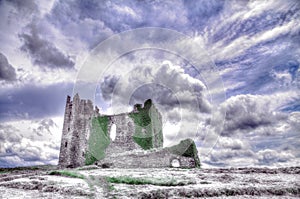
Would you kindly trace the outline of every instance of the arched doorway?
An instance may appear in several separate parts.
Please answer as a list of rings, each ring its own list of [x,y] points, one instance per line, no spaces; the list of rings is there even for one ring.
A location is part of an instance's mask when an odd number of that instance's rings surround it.
[[[176,168],[180,167],[180,161],[177,159],[173,159],[171,162],[171,166]]]

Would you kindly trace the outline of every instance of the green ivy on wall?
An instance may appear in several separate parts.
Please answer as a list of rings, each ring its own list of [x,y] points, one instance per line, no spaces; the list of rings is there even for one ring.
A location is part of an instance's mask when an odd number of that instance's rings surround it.
[[[194,141],[191,139],[187,139],[180,141],[180,143],[174,146],[173,146],[166,148],[172,153],[178,155],[182,155],[182,156],[194,158],[195,162],[195,166],[199,168],[200,168],[201,164],[200,165],[200,160],[198,156],[198,152]]]
[[[152,102],[149,98],[144,104],[144,105],[143,109],[140,105],[136,106],[138,112],[129,114],[130,117],[133,118],[135,125],[135,132],[133,136],[133,140],[140,146],[145,150],[151,149],[155,147],[155,145],[163,146],[162,145],[163,141],[163,137],[161,129],[162,129],[162,126],[159,115],[152,105]],[[154,141],[158,143],[156,143],[152,142]]]
[[[105,150],[109,144],[110,140],[108,136],[108,120],[109,122],[108,116],[98,116],[100,117],[96,117],[92,118],[92,124],[91,133],[88,142],[88,150],[86,154],[85,155],[85,163],[86,165],[90,165],[97,161],[98,160],[103,159],[105,156]]]

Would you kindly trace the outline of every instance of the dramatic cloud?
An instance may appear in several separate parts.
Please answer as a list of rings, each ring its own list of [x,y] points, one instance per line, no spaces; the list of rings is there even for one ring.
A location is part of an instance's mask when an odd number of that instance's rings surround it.
[[[287,102],[287,93],[272,96],[250,95],[240,95],[230,98],[223,103],[220,110],[225,109],[226,113],[225,122],[217,143],[211,153],[204,157],[204,162],[213,165],[233,166],[234,165],[238,166],[250,164],[276,166],[297,165],[300,155],[297,149],[299,145],[299,141],[293,139],[300,133],[300,126],[297,122],[300,118],[300,112],[287,113],[278,111],[278,107]],[[289,96],[298,96],[295,93]],[[218,124],[213,124],[215,129]]]
[[[58,118],[54,121],[51,119],[45,119],[37,121],[30,121],[22,120],[18,122],[10,122],[1,124],[0,129],[0,163],[2,167],[12,167],[16,165],[23,166],[42,164],[56,164],[58,160],[58,156],[59,152],[61,131],[62,120]]]
[[[49,86],[41,87],[34,85],[26,85],[17,89],[12,90],[10,89],[0,90],[0,121],[8,120],[23,119],[32,119],[43,118],[53,116],[62,115],[64,110],[66,95],[71,93],[72,85],[70,84],[54,84]]]
[[[283,122],[287,123],[290,114],[279,112],[277,108],[288,102],[287,99],[291,100],[293,95],[296,99],[298,94],[292,92],[289,97],[287,92],[280,95],[267,96],[257,95],[240,95],[232,97],[225,102],[221,105],[222,109],[226,112],[225,123],[224,129],[221,134],[223,136],[233,136],[239,133],[248,133],[259,132],[265,135],[273,135],[278,133],[277,126],[279,129]]]
[[[26,52],[31,56],[32,60],[36,65],[44,67],[53,68],[51,69],[60,68],[64,68],[71,69],[74,67],[74,63],[70,56],[66,55],[55,47],[55,45],[46,40],[42,39],[38,33],[35,25],[33,24],[32,23],[30,27],[29,25],[30,32],[21,34],[20,37],[23,41],[24,43],[21,49]]]
[[[107,0],[99,2],[94,0],[82,1],[68,1],[60,1],[56,3],[49,18],[65,35],[72,36],[84,41],[88,42],[91,47],[94,47],[97,43],[106,38],[113,33],[117,33],[135,28],[150,26],[155,27],[163,27],[175,29],[180,28],[184,28],[188,22],[184,8],[183,10],[184,4],[180,1],[159,1],[161,2],[153,1],[148,1],[144,2],[138,1],[120,1],[118,2]]]
[[[100,87],[101,91],[101,94],[104,100],[110,100],[114,91],[114,89],[118,80],[118,78],[114,76],[106,76],[103,81]]]
[[[105,75],[103,80],[101,80],[100,91],[104,100],[109,100],[113,98],[114,102],[126,104],[130,103],[131,105],[142,102],[149,98],[153,98],[154,101],[161,105],[166,110],[172,109],[175,105],[179,105],[185,108],[191,105],[199,108],[201,112],[207,113],[210,112],[211,107],[205,96],[207,91],[206,87],[202,82],[202,81],[187,74],[182,66],[176,65],[179,60],[169,61],[168,62],[167,53],[161,52],[158,57],[156,51],[149,51],[135,52],[130,55],[129,58],[125,57],[122,59],[116,61],[110,68],[109,74]],[[117,70],[124,75],[114,75],[116,70]]]
[[[45,146],[50,153],[38,153],[44,146],[39,134],[49,135],[54,125],[50,119],[25,126],[19,125],[24,121],[63,115],[66,95],[72,93],[72,82],[79,83],[76,74],[94,47],[112,35],[137,28],[152,27],[167,28],[184,33],[191,37],[190,42],[199,41],[203,49],[186,49],[215,62],[217,70],[213,72],[221,75],[223,82],[206,79],[203,71],[199,71],[186,60],[169,55],[161,50],[140,50],[123,55],[109,66],[107,71],[99,78],[96,73],[87,76],[86,80],[95,81],[99,80],[99,85],[95,94],[97,104],[103,113],[124,112],[131,110],[133,104],[152,98],[162,113],[164,119],[165,145],[173,144],[182,138],[189,137],[195,139],[202,161],[208,165],[223,166],[242,166],[261,165],[278,166],[299,165],[299,139],[300,101],[299,97],[300,79],[299,17],[300,3],[296,0],[242,1],[238,0],[206,0],[192,1],[186,0],[146,1],[96,1],[48,0],[36,2],[32,0],[0,0],[0,80],[6,83],[0,84],[0,136],[1,166],[24,165],[55,163],[58,153],[57,146]],[[158,35],[152,40],[157,43],[163,43],[166,35]],[[174,47],[181,49],[188,41],[174,42]],[[125,45],[138,44],[143,38],[137,37]],[[99,64],[92,62],[89,71],[95,71]],[[89,85],[84,83],[83,92],[89,93]],[[219,96],[226,92],[227,99]],[[104,56],[100,61],[106,61]],[[23,132],[29,132],[24,137]],[[111,54],[116,53],[108,50]]]
[[[16,80],[16,73],[14,67],[10,65],[6,57],[1,52],[0,54],[0,80],[4,80],[11,81]]]
[[[201,80],[186,73],[185,69],[191,66],[179,57],[175,58],[172,54],[172,61],[168,61],[169,54],[165,52],[158,52],[151,50],[145,50],[140,52],[135,52],[114,62],[109,71],[105,74],[103,79],[100,83],[98,91],[100,93],[99,98],[99,102],[108,104],[108,106],[99,106],[106,108],[105,113],[110,114],[131,111],[134,104],[140,104],[148,99],[152,99],[156,106],[162,114],[163,118],[164,141],[165,146],[173,145],[177,143],[182,139],[187,138],[195,138],[199,132],[198,127],[204,124],[206,119],[211,117],[212,106],[207,95],[207,88]],[[118,73],[113,72],[118,69]]]
[[[260,163],[265,164],[279,163],[286,162],[290,161],[296,157],[289,151],[278,152],[274,150],[269,149],[265,149],[258,152],[258,158]]]

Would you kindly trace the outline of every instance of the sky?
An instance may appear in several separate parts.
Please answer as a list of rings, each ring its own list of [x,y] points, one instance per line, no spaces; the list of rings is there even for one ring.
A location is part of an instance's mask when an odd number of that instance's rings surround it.
[[[192,138],[196,143],[203,167],[288,166],[300,165],[300,75],[299,71],[300,55],[300,3],[296,0],[201,0],[197,1],[187,0],[116,1],[76,0],[0,0],[0,157],[0,167],[10,167],[49,164],[57,164],[58,159],[66,96],[78,91],[82,98],[91,98],[104,115],[130,111],[134,103],[141,103],[151,97],[163,116],[164,146],[170,146],[185,138]]]

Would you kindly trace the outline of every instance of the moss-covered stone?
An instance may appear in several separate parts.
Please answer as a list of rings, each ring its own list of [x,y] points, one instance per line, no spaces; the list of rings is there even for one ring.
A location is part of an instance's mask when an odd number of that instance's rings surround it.
[[[97,160],[93,155],[93,154],[88,151],[87,152],[85,155],[85,165],[91,165],[97,161]]]
[[[108,136],[108,122],[109,120],[107,116],[98,116],[100,117],[96,117],[92,118],[92,124],[91,133],[88,142],[88,150],[86,154],[85,155],[85,163],[86,165],[90,165],[97,161],[98,160],[103,159],[105,156],[105,150],[109,144],[110,140]]]
[[[135,125],[135,132],[133,136],[134,141],[140,146],[144,149],[146,150],[157,147],[162,146],[163,142],[162,128],[162,124],[161,117],[156,109],[153,105],[151,99],[149,99],[144,103],[144,107],[138,104],[134,106],[137,110],[137,112],[128,114],[132,118],[133,118]]]
[[[167,150],[168,150],[172,153],[177,155],[181,155],[186,157],[190,157],[194,158],[195,164],[196,167],[200,168],[201,164],[200,165],[200,160],[198,156],[198,153],[197,148],[194,141],[191,139],[187,139],[180,141],[180,143],[171,147],[168,147]]]
[[[152,137],[148,138],[133,137],[133,140],[140,146],[145,150],[147,150],[153,148]]]

